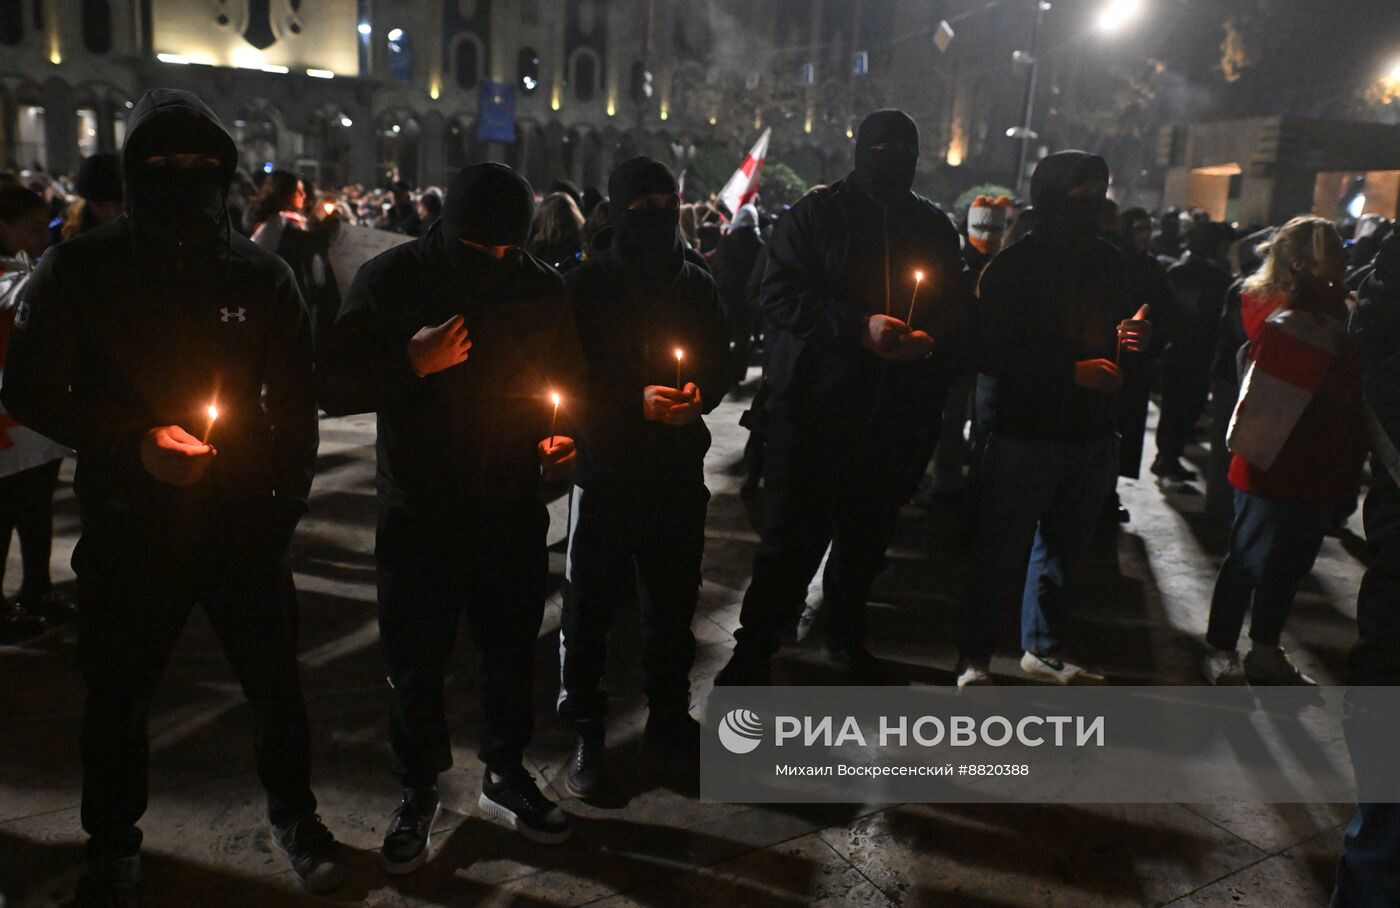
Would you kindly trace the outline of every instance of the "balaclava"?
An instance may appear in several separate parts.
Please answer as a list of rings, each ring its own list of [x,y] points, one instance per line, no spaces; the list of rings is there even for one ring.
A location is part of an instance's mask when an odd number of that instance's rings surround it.
[[[131,131],[123,150],[123,169],[127,187],[127,203],[139,230],[151,232],[166,243],[179,248],[199,248],[223,236],[228,229],[224,200],[235,162],[233,142],[213,114],[197,97],[187,92],[161,89],[148,92],[133,110]],[[185,167],[148,164],[151,156],[196,155],[212,157],[219,162],[216,166]]]
[[[1037,215],[1036,232],[1057,242],[1072,244],[1087,244],[1097,236],[1106,197],[1109,169],[1103,158],[1081,151],[1070,150],[1051,154],[1039,162],[1032,177],[1031,190],[1032,203]],[[1074,189],[1089,184],[1102,184],[1106,189],[1077,196],[1071,194]]]
[[[495,163],[481,163],[465,167],[453,178],[443,202],[442,213],[436,224],[440,247],[447,261],[473,289],[492,289],[514,271],[520,260],[520,248],[526,242],[535,214],[533,191],[527,181],[506,166]],[[505,246],[514,247],[500,260],[463,244],[461,239],[483,246]]]
[[[862,122],[857,133],[853,182],[867,195],[886,205],[904,198],[912,189],[919,153],[919,133],[915,121],[900,109],[884,109],[870,114]]]
[[[630,204],[641,197],[654,194],[677,194],[678,186],[672,171],[665,164],[647,157],[635,157],[620,164],[610,175],[608,185],[608,203],[613,229],[612,249],[627,262],[644,270],[668,271],[684,256],[678,233],[679,211],[677,207],[657,208],[652,207],[628,208]]]

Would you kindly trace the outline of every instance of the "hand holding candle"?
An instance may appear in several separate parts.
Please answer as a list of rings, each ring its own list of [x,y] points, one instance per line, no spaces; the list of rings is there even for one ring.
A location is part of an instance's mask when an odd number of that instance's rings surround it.
[[[684,351],[680,348],[675,348],[674,353],[676,361],[676,381],[674,387],[678,390],[683,390],[681,370],[682,361],[684,357]]]
[[[211,434],[215,423],[219,416],[219,412],[216,406],[212,404],[206,409],[208,420],[205,432],[201,440],[201,444],[208,445]]]
[[[203,479],[217,451],[177,425],[152,427],[141,440],[139,452],[141,462],[147,473],[160,482],[182,487],[194,485]]]
[[[905,323],[912,326],[912,322],[915,306],[924,277],[924,273],[920,270],[914,271],[915,281],[915,287],[910,301],[908,313]]]
[[[553,406],[550,429],[549,447],[553,448],[555,443],[557,420],[558,411],[561,401],[560,395],[556,392],[551,392],[550,396]]]
[[[1144,352],[1150,344],[1151,339],[1150,306],[1144,303],[1131,319],[1120,322],[1117,328],[1117,347],[1118,355],[1115,360],[1120,359],[1123,351],[1134,353]]]

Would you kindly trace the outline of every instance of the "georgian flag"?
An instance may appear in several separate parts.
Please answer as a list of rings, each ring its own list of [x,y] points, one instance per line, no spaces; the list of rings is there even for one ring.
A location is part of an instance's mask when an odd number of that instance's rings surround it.
[[[768,128],[763,133],[720,193],[719,199],[729,211],[731,218],[737,214],[741,206],[750,202],[757,193],[760,174],[765,161],[772,129]]]
[[[1342,322],[1324,315],[1284,308],[1267,317],[1257,338],[1251,343],[1250,358],[1227,434],[1228,449],[1259,469],[1270,469],[1327,373],[1330,364],[1345,342],[1345,327]]]

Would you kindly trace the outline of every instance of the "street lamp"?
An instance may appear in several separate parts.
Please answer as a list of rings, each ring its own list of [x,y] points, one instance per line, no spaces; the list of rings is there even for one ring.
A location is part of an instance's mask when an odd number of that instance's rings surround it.
[[[1008,136],[1020,139],[1021,144],[1015,182],[1016,196],[1024,196],[1025,173],[1028,162],[1030,142],[1037,136],[1031,128],[1034,106],[1035,90],[1038,72],[1038,53],[1039,39],[1044,13],[1051,9],[1051,3],[1046,0],[1036,0],[1036,12],[1031,39],[1030,50],[1026,52],[1016,51],[1012,56],[1016,62],[1029,64],[1021,127],[1008,131]]]
[[[1100,31],[1107,33],[1116,32],[1141,14],[1143,5],[1142,0],[1110,0],[1100,13],[1097,20],[1097,26]]]

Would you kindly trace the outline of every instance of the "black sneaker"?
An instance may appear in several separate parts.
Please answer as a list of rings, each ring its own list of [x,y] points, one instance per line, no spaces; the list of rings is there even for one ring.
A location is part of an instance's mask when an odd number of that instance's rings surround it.
[[[545,844],[558,844],[568,840],[570,833],[568,817],[539,791],[532,775],[522,768],[516,768],[497,782],[493,782],[489,769],[484,775],[482,793],[477,804],[484,814],[498,819],[528,839]]]
[[[382,864],[386,872],[393,875],[407,874],[419,868],[427,859],[434,825],[440,813],[441,806],[436,787],[420,789],[404,788],[401,802],[393,813],[387,827],[381,853]]]
[[[649,713],[644,732],[644,741],[650,746],[681,754],[698,756],[701,728],[699,722],[685,710],[672,710],[660,711],[652,708]]]
[[[0,644],[14,644],[23,642],[41,634],[48,629],[48,623],[44,618],[28,611],[18,601],[0,600]]]
[[[73,908],[140,908],[140,854],[137,852],[129,855],[112,854],[98,855],[89,854],[87,869],[78,885],[73,902]]]
[[[751,655],[737,645],[729,661],[714,679],[715,686],[767,686],[771,684],[771,664],[768,658]]]
[[[883,683],[885,675],[883,662],[872,655],[863,645],[835,644],[828,643],[824,648],[825,654],[831,661],[850,675],[852,679],[861,683],[873,685]]]
[[[78,616],[77,604],[61,591],[51,588],[44,592],[37,594],[21,594],[19,599],[25,609],[32,614],[42,617],[51,628],[70,623],[76,620]]]
[[[1178,458],[1167,459],[1157,458],[1150,467],[1151,472],[1163,480],[1182,483],[1197,480],[1197,473],[1183,465]]]
[[[346,879],[346,868],[341,857],[339,846],[332,834],[317,815],[307,813],[283,825],[273,825],[272,842],[283,854],[296,874],[303,890],[311,894],[325,894],[339,887]]]
[[[602,791],[605,778],[605,735],[601,729],[589,729],[578,732],[565,777],[565,789],[573,796],[585,800],[595,797]]]

